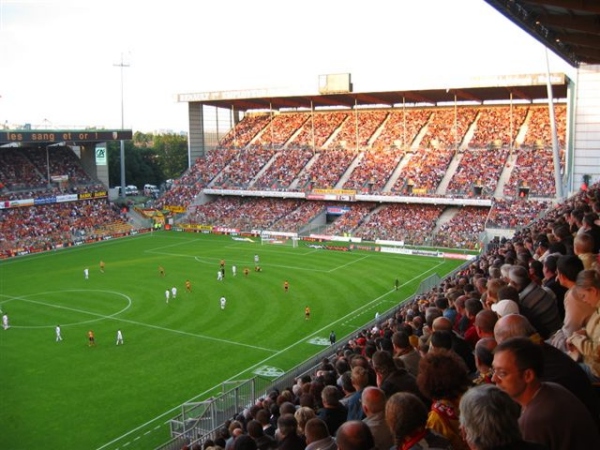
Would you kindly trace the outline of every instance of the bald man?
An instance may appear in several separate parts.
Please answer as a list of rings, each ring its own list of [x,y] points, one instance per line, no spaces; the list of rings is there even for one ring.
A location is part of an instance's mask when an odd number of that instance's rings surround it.
[[[376,387],[366,387],[362,393],[362,406],[366,417],[363,420],[368,426],[372,433],[375,443],[376,449],[390,449],[394,444],[394,440],[390,430],[385,421],[385,414],[386,396],[384,391]]]
[[[336,436],[338,450],[371,450],[375,447],[373,435],[367,424],[361,421],[347,421],[339,427]]]

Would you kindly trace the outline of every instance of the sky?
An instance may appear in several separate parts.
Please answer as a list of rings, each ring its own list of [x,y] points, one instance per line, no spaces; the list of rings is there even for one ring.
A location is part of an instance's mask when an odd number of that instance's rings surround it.
[[[176,94],[251,89],[287,89],[306,94],[318,93],[318,75],[350,72],[355,92],[379,91],[464,86],[473,78],[497,75],[544,73],[548,70],[574,76],[573,68],[482,0],[302,0],[171,0],[167,1],[107,0],[0,0],[0,128],[31,124],[32,128],[121,128],[121,124],[136,131],[149,132],[187,131],[187,104],[177,102]]]

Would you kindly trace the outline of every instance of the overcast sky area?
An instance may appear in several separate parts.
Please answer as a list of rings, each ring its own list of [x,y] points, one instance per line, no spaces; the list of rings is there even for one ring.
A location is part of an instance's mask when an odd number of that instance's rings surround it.
[[[263,88],[287,88],[307,94],[318,93],[318,75],[350,72],[355,92],[466,86],[468,80],[481,76],[546,73],[546,48],[482,0],[374,0],[370,1],[338,0],[305,0],[301,2],[266,0],[147,1],[127,0],[0,0],[0,124],[15,126],[27,123],[40,128],[79,128],[92,127],[121,128],[121,71],[123,75],[124,127],[143,132],[187,130],[187,104],[176,102],[176,94]],[[552,52],[548,52],[550,71],[574,76],[574,69]],[[121,57],[128,67],[120,69]]]

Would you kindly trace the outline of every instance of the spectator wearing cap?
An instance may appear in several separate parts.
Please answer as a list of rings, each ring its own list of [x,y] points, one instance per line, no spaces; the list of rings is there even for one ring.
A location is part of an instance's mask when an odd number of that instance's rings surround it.
[[[496,313],[499,318],[503,317],[509,314],[519,314],[519,308],[518,304],[514,301],[509,299],[503,299],[497,303],[492,306],[492,311]]]

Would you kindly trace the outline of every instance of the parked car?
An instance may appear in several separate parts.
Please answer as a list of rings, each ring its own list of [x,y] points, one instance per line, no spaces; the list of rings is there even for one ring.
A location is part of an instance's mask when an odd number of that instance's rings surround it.
[[[132,185],[127,185],[125,189],[126,196],[135,196],[139,195],[139,192],[136,186]]]

